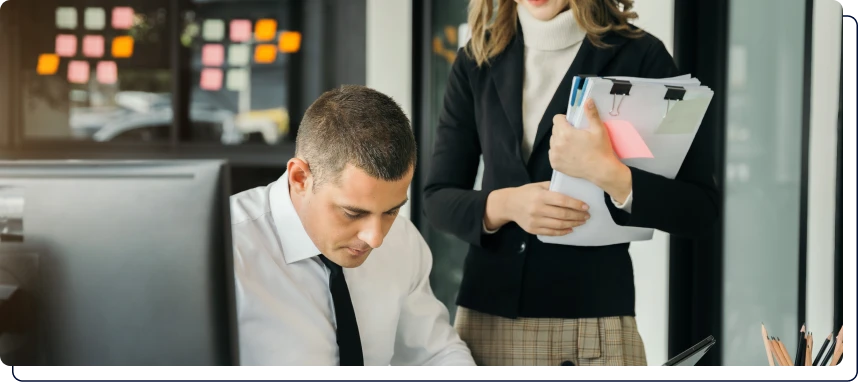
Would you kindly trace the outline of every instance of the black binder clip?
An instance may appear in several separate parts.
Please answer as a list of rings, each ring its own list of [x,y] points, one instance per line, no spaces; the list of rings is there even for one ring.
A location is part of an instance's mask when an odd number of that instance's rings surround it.
[[[613,85],[610,92],[613,96],[612,108],[609,114],[612,116],[620,116],[620,107],[625,97],[626,96],[630,95],[630,92],[632,85],[629,81],[621,80],[617,80],[611,79]],[[619,103],[617,105],[616,99],[617,95],[621,96]]]
[[[682,87],[677,86],[665,85],[667,89],[664,98],[667,102],[667,105],[665,113],[663,119],[670,110],[670,101],[682,101],[686,92],[686,90]]]
[[[583,80],[590,77],[597,77],[596,75],[588,74],[579,74],[578,77],[582,80],[578,82],[578,87],[577,85],[578,90],[582,90],[586,81]]]

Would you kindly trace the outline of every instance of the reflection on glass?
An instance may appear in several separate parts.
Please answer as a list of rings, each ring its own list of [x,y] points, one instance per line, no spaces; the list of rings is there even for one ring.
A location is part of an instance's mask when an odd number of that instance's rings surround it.
[[[431,130],[430,142],[422,142],[422,150],[433,150],[434,144],[435,130],[442,106],[447,79],[459,48],[465,45],[469,37],[467,25],[467,0],[432,0],[431,5],[431,23],[432,53],[429,64],[431,86],[428,94],[430,105],[428,112],[432,124],[424,127]],[[430,282],[434,292],[450,311],[452,319],[455,315],[456,307],[455,302],[463,272],[463,261],[468,248],[467,244],[454,236],[433,229],[430,233],[423,232],[432,251],[434,259]]]
[[[300,49],[300,31],[288,22],[295,8],[292,2],[271,1],[235,2],[197,1],[193,11],[186,15],[186,24],[181,40],[191,51],[191,123],[195,127],[218,124],[223,131],[219,141],[224,144],[238,144],[255,142],[273,145],[283,143],[289,132],[290,113],[287,109],[289,94],[288,71],[294,69],[289,56]]]
[[[167,43],[170,38],[167,15],[169,0],[141,1],[125,1],[121,7],[114,1],[88,1],[86,6],[51,6],[54,2],[24,2],[19,8],[22,13],[19,17],[32,21],[21,25],[20,53],[24,134],[26,139],[75,139],[107,142],[117,140],[146,141],[163,141],[168,139],[172,117],[170,89],[171,81]]]
[[[727,99],[726,160],[725,164],[724,279],[723,364],[728,365],[766,365],[767,360],[760,341],[760,321],[764,322],[769,333],[780,337],[792,354],[795,350],[798,330],[802,324],[798,322],[798,272],[800,184],[802,121],[805,1],[800,0],[756,0],[731,2],[730,19],[729,81]],[[764,25],[758,22],[762,19],[770,20]]]

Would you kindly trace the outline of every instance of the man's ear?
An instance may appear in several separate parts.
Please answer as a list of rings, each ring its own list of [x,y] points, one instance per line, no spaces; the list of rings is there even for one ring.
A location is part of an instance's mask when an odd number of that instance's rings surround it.
[[[291,158],[287,165],[288,178],[290,189],[299,194],[302,194],[307,191],[312,189],[312,185],[313,179],[307,162],[299,158]]]

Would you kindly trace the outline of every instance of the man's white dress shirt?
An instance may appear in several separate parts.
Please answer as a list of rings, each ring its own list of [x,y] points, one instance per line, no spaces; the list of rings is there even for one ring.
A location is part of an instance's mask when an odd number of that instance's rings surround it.
[[[339,365],[339,360],[333,303],[329,288],[329,271],[318,257],[320,253],[304,229],[291,201],[287,179],[285,175],[272,184],[243,192],[231,197],[232,231],[233,236],[240,361],[242,365]],[[398,217],[380,247],[372,251],[365,263],[358,267],[344,270],[359,329],[365,365],[475,365],[470,352],[449,323],[449,312],[431,291],[428,278],[432,265],[431,252],[419,232],[408,219]]]

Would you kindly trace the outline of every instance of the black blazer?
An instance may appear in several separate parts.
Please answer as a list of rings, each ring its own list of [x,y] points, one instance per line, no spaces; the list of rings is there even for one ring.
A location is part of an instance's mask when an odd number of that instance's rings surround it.
[[[598,48],[586,39],[550,102],[538,128],[532,154],[527,164],[521,158],[524,55],[523,37],[519,29],[518,35],[502,53],[481,68],[460,49],[449,77],[435,143],[431,166],[424,190],[425,215],[436,228],[453,234],[471,244],[465,262],[464,275],[457,302],[461,306],[502,317],[555,317],[572,318],[634,315],[634,277],[627,244],[598,247],[580,247],[546,244],[524,231],[514,222],[505,225],[496,234],[482,234],[482,223],[488,195],[493,190],[550,180],[552,172],[548,152],[553,115],[565,113],[573,76],[580,74],[658,78],[680,75],[676,65],[660,40],[648,34],[640,38],[630,39],[611,33],[601,39],[611,48]],[[614,207],[607,195],[605,200],[616,224],[657,229],[674,235],[693,237],[706,235],[717,219],[719,198],[714,180],[713,144],[696,138],[675,180],[632,168],[633,198],[631,215]],[[472,190],[481,154],[484,158],[485,168],[480,191]]]

